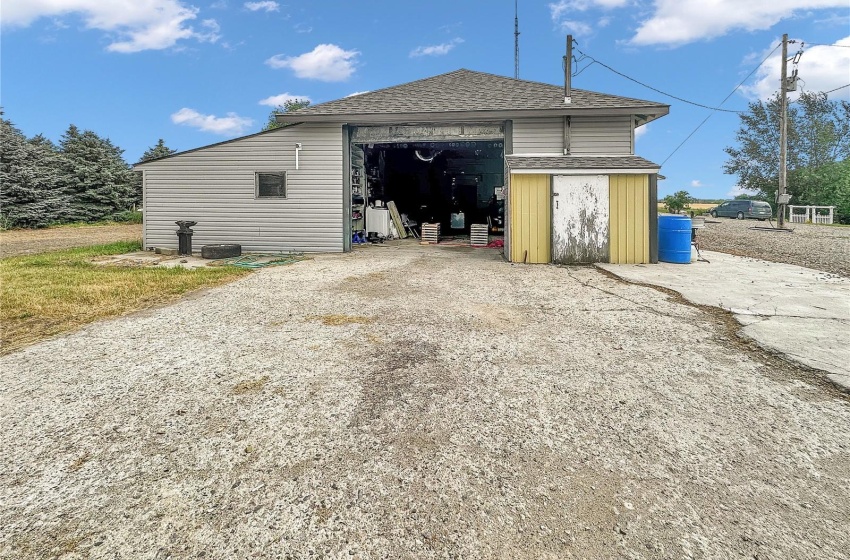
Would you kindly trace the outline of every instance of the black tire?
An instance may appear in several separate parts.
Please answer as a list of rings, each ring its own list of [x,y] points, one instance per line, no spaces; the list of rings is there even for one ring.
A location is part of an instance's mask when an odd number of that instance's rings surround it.
[[[742,211],[741,213],[740,210],[737,214],[737,218],[738,220],[742,220],[744,219],[744,215]]]
[[[716,211],[712,210],[710,213],[711,217],[713,218],[717,218],[717,214]]]
[[[201,252],[202,259],[221,259],[241,256],[241,245],[237,244],[220,244],[216,245],[206,245],[202,247]]]

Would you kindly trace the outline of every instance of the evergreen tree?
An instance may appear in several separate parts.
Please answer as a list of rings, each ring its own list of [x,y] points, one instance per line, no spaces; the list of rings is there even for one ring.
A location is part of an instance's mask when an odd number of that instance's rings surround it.
[[[105,139],[88,130],[81,132],[72,124],[60,139],[60,146],[63,157],[63,189],[69,198],[69,221],[96,221],[111,218],[117,214],[130,208],[137,198],[135,180],[133,173],[122,157],[123,150],[113,145],[109,139]]]
[[[60,162],[61,158],[52,142],[39,135],[30,140],[8,120],[3,119],[0,123],[0,221],[3,227],[43,227],[63,220],[68,208],[68,201],[61,189]]]
[[[146,162],[176,153],[176,150],[170,148],[165,145],[164,141],[161,137],[157,143],[157,144],[147,149],[141,157],[140,162]]]
[[[176,153],[176,150],[172,149],[165,145],[164,139],[160,138],[154,146],[148,148],[142,155],[139,161],[141,163],[161,158]],[[142,205],[143,197],[142,172],[137,171],[133,173],[133,182],[134,204]]]

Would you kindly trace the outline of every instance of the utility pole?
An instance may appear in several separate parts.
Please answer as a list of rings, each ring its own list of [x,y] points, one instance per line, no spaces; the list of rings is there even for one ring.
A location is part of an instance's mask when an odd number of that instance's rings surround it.
[[[564,58],[564,71],[565,75],[564,90],[564,100],[565,104],[571,103],[571,73],[572,51],[573,40],[571,35],[567,35],[566,42],[566,55]]]
[[[520,34],[518,24],[518,0],[515,0],[515,30],[514,34],[515,40],[515,79],[518,79],[519,71],[519,36]]]
[[[785,218],[786,204],[785,197],[787,186],[787,75],[787,56],[788,37],[787,33],[782,36],[781,62],[780,95],[780,151],[779,174],[779,183],[777,195],[777,223],[779,228],[785,228]]]

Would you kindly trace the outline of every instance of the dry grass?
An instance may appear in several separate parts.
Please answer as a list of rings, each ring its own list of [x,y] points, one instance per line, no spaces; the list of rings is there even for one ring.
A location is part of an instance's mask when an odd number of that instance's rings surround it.
[[[68,470],[71,472],[75,472],[79,470],[83,465],[91,459],[91,455],[89,452],[85,452],[85,453],[76,459],[69,465]]]
[[[330,326],[339,326],[351,324],[368,324],[374,321],[373,319],[365,316],[356,316],[340,314],[332,314],[328,315],[308,316],[309,319],[320,321],[325,325]]]
[[[94,265],[90,261],[96,257],[140,250],[139,242],[118,242],[113,244],[50,252],[32,256],[13,257],[0,260],[0,321],[3,327],[0,337],[0,354],[5,354],[57,334],[69,331],[94,321],[169,302],[192,290],[221,284],[250,272],[230,267],[193,269],[146,267],[107,267]]]
[[[714,203],[691,203],[688,208],[688,210],[708,210],[718,205]],[[660,212],[666,212],[666,206],[662,203],[658,203],[658,208]]]
[[[271,379],[267,375],[260,378],[253,380],[244,381],[237,384],[233,387],[233,393],[237,395],[261,391],[266,384]]]

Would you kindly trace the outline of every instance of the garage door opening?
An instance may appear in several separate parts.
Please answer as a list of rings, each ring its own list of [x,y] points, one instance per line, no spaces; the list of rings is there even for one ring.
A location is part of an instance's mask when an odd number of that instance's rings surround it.
[[[504,140],[478,140],[474,141],[445,141],[368,143],[353,145],[352,163],[362,165],[362,170],[352,182],[356,220],[356,204],[362,200],[365,209],[362,224],[353,224],[353,230],[368,229],[364,215],[371,210],[385,208],[390,201],[394,202],[400,215],[420,227],[424,223],[439,223],[443,237],[460,237],[469,235],[471,224],[487,224],[490,234],[502,235],[504,230],[504,201],[502,195],[504,183]]]

